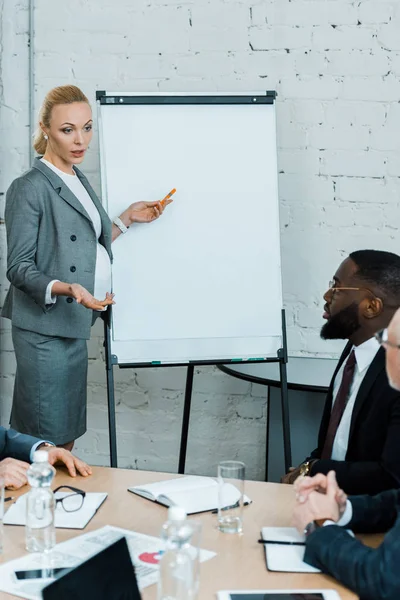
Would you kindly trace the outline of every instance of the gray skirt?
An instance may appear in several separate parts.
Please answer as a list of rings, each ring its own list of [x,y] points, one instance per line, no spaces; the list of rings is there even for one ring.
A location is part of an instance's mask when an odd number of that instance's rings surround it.
[[[19,432],[51,441],[56,444],[63,444],[73,441],[85,433],[86,429],[87,381],[88,358],[86,339],[63,338],[48,336],[18,328],[12,325],[12,336],[17,363],[10,425]]]

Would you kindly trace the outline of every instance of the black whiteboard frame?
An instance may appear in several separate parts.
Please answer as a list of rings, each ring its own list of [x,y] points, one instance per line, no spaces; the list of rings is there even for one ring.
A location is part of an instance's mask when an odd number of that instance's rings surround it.
[[[96,91],[96,101],[101,105],[147,105],[151,104],[178,105],[187,105],[210,104],[214,105],[223,104],[227,105],[232,104],[274,104],[276,97],[276,91],[266,91],[264,95],[254,94],[256,95],[227,95],[215,96],[203,95],[183,96],[168,95],[164,96],[158,95],[152,95],[148,96],[144,95],[126,95],[108,94],[104,91]]]
[[[107,317],[104,321],[104,340],[106,359],[107,387],[109,430],[110,456],[111,467],[117,467],[117,450],[114,379],[113,367],[117,365],[121,368],[146,368],[187,367],[186,383],[179,458],[178,473],[184,473],[185,467],[194,373],[195,367],[208,365],[212,366],[242,363],[279,362],[280,366],[282,417],[283,425],[283,440],[285,469],[287,473],[291,464],[291,449],[288,395],[287,372],[286,366],[288,359],[285,310],[281,310],[282,326],[282,346],[277,352],[277,356],[260,360],[242,360],[220,359],[200,361],[189,361],[177,363],[154,364],[153,362],[145,363],[118,363],[118,357],[111,354],[111,330],[112,310],[110,305],[107,312]],[[256,104],[275,104],[276,91],[267,91],[263,94],[227,95],[136,95],[108,93],[104,91],[96,91],[96,100],[99,105],[149,105],[153,104],[174,105],[184,105],[207,104],[213,105]]]

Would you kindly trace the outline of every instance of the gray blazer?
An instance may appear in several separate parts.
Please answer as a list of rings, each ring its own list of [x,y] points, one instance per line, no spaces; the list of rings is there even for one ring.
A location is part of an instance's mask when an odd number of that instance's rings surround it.
[[[79,283],[93,295],[96,259],[96,236],[92,221],[80,202],[64,183],[61,178],[37,158],[31,169],[12,183],[7,193],[5,215],[8,248],[7,267],[7,277],[11,283],[1,315],[10,319],[17,327],[45,335],[89,339],[93,312],[78,304],[72,298],[60,296],[54,305],[45,305],[45,293],[49,282],[54,279],[69,283]],[[76,168],[76,173],[89,194],[100,214],[102,225],[102,233],[99,241],[106,248],[111,260],[112,224],[86,177]]]
[[[30,453],[34,444],[40,441],[39,439],[28,435],[22,434],[12,429],[7,429],[3,427],[0,427],[0,460],[9,457],[28,462],[30,462]]]

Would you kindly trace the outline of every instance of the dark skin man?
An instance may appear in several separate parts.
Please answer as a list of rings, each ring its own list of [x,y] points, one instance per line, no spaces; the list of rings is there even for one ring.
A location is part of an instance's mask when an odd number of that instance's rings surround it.
[[[349,257],[342,262],[335,274],[330,288],[324,294],[325,303],[323,318],[327,320],[321,331],[321,338],[326,339],[341,339],[348,340],[356,347],[373,337],[376,331],[387,327],[396,309],[397,305],[379,286],[370,281],[366,281],[357,275],[358,265]],[[292,469],[282,477],[281,482],[291,484],[302,474],[302,465]],[[311,469],[319,459],[310,460],[308,469]]]

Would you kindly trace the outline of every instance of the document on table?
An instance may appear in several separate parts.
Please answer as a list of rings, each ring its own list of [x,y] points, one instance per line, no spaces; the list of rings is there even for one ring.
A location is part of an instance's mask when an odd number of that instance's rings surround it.
[[[211,477],[199,476],[186,476],[182,477],[128,488],[128,491],[168,507],[174,505],[182,506],[187,514],[191,514],[213,510],[218,508],[218,493],[219,489],[217,480]],[[225,501],[230,505],[235,505],[239,500],[241,493],[234,485],[230,484],[225,491]],[[245,505],[250,504],[251,500],[245,495],[243,499]]]
[[[295,572],[318,573],[321,571],[303,561],[305,550],[305,545],[299,546],[291,545],[269,544],[265,544],[265,551],[267,568],[271,571],[288,572]],[[305,536],[292,527],[265,527],[261,529],[262,539],[274,541],[293,542],[305,542]]]
[[[106,493],[86,493],[82,507],[78,511],[69,512],[65,511],[60,502],[57,506],[55,513],[55,528],[84,529],[89,522],[106,499],[108,494]],[[16,502],[10,506],[4,516],[3,523],[6,525],[26,525],[26,505],[27,493],[18,498]],[[69,493],[59,492],[55,492],[55,498],[58,499],[67,496]]]
[[[164,543],[158,538],[112,526],[107,526],[76,537],[67,541],[57,544],[50,554],[51,563],[45,562],[42,554],[28,554],[20,558],[0,565],[0,590],[30,600],[42,600],[42,589],[50,583],[51,579],[30,580],[20,581],[15,578],[15,571],[22,570],[64,567],[74,567],[96,554],[122,537],[126,537],[132,561],[135,568],[138,585],[140,590],[157,582],[158,578],[158,563],[161,553],[164,549]],[[215,556],[214,552],[201,549],[200,554],[200,561],[203,562]]]

